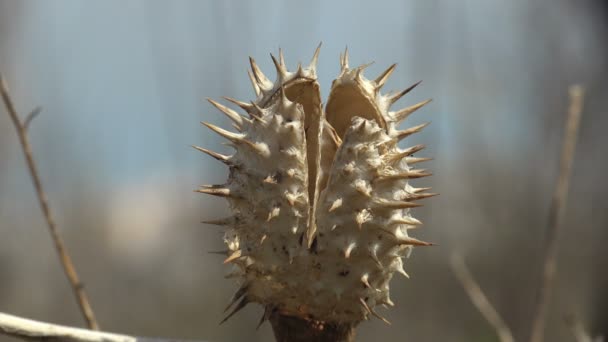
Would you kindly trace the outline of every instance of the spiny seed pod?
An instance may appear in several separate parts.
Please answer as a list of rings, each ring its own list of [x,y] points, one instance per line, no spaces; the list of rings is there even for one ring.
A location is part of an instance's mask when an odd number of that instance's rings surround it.
[[[227,140],[236,152],[231,155],[224,155],[201,148],[196,148],[226,164],[230,170],[227,184],[204,186],[198,192],[227,198],[233,216],[207,222],[227,227],[224,239],[227,246],[225,264],[234,265],[230,276],[235,278],[240,286],[227,309],[237,304],[226,319],[252,301],[266,307],[262,322],[273,314],[328,325],[352,327],[372,315],[388,322],[375,311],[378,305],[393,305],[389,295],[389,282],[396,271],[408,277],[403,268],[403,258],[408,256],[414,246],[427,246],[431,244],[408,236],[408,232],[422,223],[410,215],[410,209],[422,205],[417,201],[436,194],[424,192],[429,188],[413,188],[409,180],[431,175],[424,170],[412,169],[411,165],[429,159],[412,157],[425,146],[418,145],[403,149],[397,145],[403,139],[423,129],[426,124],[400,130],[397,125],[429,100],[392,112],[390,107],[419,83],[397,93],[382,94],[380,90],[396,67],[392,65],[373,81],[362,76],[366,65],[350,69],[347,50],[340,58],[341,72],[334,82],[324,111],[316,73],[320,45],[307,68],[298,65],[296,72],[288,71],[281,51],[278,60],[271,55],[277,74],[276,81],[270,81],[251,58],[251,80],[257,97],[252,103],[225,98],[245,111],[246,117],[214,101],[208,100],[229,118],[238,132],[231,132],[207,123],[203,124]]]

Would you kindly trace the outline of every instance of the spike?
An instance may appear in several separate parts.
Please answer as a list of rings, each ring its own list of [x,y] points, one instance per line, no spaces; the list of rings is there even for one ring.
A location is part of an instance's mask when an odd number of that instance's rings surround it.
[[[422,222],[413,217],[409,216],[405,216],[399,219],[391,219],[389,223],[389,224],[393,225],[396,224],[415,225],[420,225],[423,223]]]
[[[428,99],[428,100],[423,101],[411,106],[402,109],[392,113],[393,119],[398,122],[400,122],[404,120],[411,115],[411,114],[427,104],[432,101],[432,99]]]
[[[280,64],[286,68],[286,65],[284,57],[283,51],[280,47],[279,49],[279,58]]]
[[[415,133],[419,132],[431,123],[427,122],[407,129],[402,131],[398,131],[396,134],[396,139],[401,140]]]
[[[263,242],[267,239],[267,235],[265,233],[260,239],[260,245],[264,243]]]
[[[232,305],[242,298],[247,292],[248,288],[248,284],[244,284],[234,293],[229,302],[229,303],[223,311],[224,313],[229,310]]]
[[[361,229],[363,224],[366,222],[370,221],[372,218],[370,213],[369,210],[365,209],[358,211],[356,215],[355,216],[355,220],[359,228],[360,229]]]
[[[359,300],[362,305],[368,314],[372,314],[372,312],[370,308],[367,304],[363,298],[359,298]],[[369,318],[365,317],[366,320]]]
[[[423,81],[419,81],[402,91],[388,96],[388,98],[390,105],[392,105],[396,102],[402,97],[408,93],[420,84]]]
[[[214,106],[219,110],[222,112],[229,118],[238,126],[239,130],[241,130],[246,119],[233,110],[225,106],[224,106],[217,102],[212,100],[213,99],[208,98],[207,100]]]
[[[253,109],[253,105],[252,105],[249,103],[237,100],[233,98],[229,97],[222,97],[226,100],[238,106],[247,112],[251,111]]]
[[[198,192],[211,195],[221,197],[234,197],[231,193],[230,189],[226,188],[202,188],[194,191]]]
[[[276,70],[278,79],[282,82],[286,75],[286,71],[283,65],[281,65],[279,61],[275,58],[275,56],[271,53],[270,55]]]
[[[235,217],[231,216],[232,217],[228,217],[219,219],[207,220],[201,222],[205,224],[224,226],[234,224],[236,220]]]
[[[433,160],[433,158],[429,157],[406,157],[405,160],[408,165],[412,165],[417,163],[429,161]]]
[[[370,308],[372,315],[373,315],[377,318],[384,322],[385,324],[390,325],[391,325],[391,322],[387,320],[387,319],[380,315],[372,308]]]
[[[418,194],[412,194],[408,195],[405,199],[409,201],[412,200],[419,200],[427,198],[432,197],[439,195],[438,193],[420,193]]]
[[[409,237],[402,237],[398,239],[398,243],[402,245],[422,246],[432,246],[435,244]]]
[[[374,62],[370,62],[370,63],[363,64],[355,68],[356,72],[356,77],[359,78],[360,78],[364,70],[370,66],[374,64]]]
[[[372,201],[377,205],[384,208],[389,209],[400,209],[413,208],[422,206],[422,205],[414,202],[398,201],[382,199],[376,199]]]
[[[253,57],[249,57],[249,59],[253,75],[258,85],[261,88],[272,82],[263,74],[263,73],[257,64],[255,60]]]
[[[297,66],[296,71],[295,73],[297,77],[299,77],[303,76],[303,69],[301,63],[299,62]]]
[[[384,267],[383,266],[379,259],[377,255],[377,249],[375,248],[369,250],[369,253],[371,257],[380,268]]]
[[[413,179],[425,177],[433,175],[430,173],[426,173],[424,169],[420,169],[418,170],[412,170],[399,173],[387,174],[382,174],[378,176],[379,177],[374,180],[377,181],[388,181],[398,179]]]
[[[350,256],[352,252],[356,246],[356,244],[355,242],[351,242],[346,248],[343,252],[344,253],[344,257],[348,259]]]
[[[389,163],[395,163],[401,160],[406,157],[410,156],[419,151],[425,148],[425,145],[421,144],[419,144],[398,152],[387,156],[386,158]]]
[[[343,60],[343,69],[348,69],[349,67],[349,56],[348,47],[345,47],[344,55]]]
[[[297,201],[299,196],[298,194],[293,193],[285,192],[285,197],[290,206],[293,207]]]
[[[280,207],[275,207],[269,212],[268,216],[267,221],[268,222],[275,218],[279,216],[280,212]]]
[[[249,77],[256,96],[258,96],[261,94],[261,90],[252,73],[248,70],[247,72]]]
[[[376,90],[380,90],[394,71],[397,65],[398,64],[393,64],[388,68],[374,80]]]
[[[205,153],[210,156],[224,163],[228,164],[231,157],[226,155],[221,154],[198,146],[192,145],[192,147],[201,152]]]
[[[321,45],[322,47],[322,42],[320,42],[316,49],[310,62],[308,68],[311,70],[316,71],[316,67],[318,62],[318,58],[320,53]]]
[[[410,192],[415,193],[420,193],[426,191],[428,191],[432,189],[431,187],[426,187],[422,188],[412,188],[410,191]]]
[[[269,320],[271,314],[273,310],[268,306],[269,305],[265,306],[263,314],[256,328],[257,331],[265,321]]]
[[[219,135],[227,139],[236,144],[244,144],[250,147],[254,151],[264,157],[270,157],[270,152],[267,145],[263,144],[257,144],[250,141],[244,138],[246,136],[243,134],[239,134],[225,130],[215,125],[203,122],[202,124],[206,126]]]
[[[371,286],[368,280],[369,279],[369,275],[367,273],[365,274],[361,277],[361,281],[364,285],[367,288],[371,288]]]
[[[328,212],[332,212],[342,206],[343,200],[342,198],[338,198],[333,202],[328,210]]]
[[[244,296],[231,313],[226,316],[220,323],[220,325],[227,321],[230,318],[235,314],[242,309],[248,304],[249,304],[249,300],[248,300],[247,296]]]
[[[242,255],[242,251],[239,249],[234,252],[227,258],[223,261],[223,264],[226,264],[232,262],[237,259],[241,257]]]
[[[403,264],[401,260],[398,261],[395,271],[401,274],[407,278],[409,279],[410,277],[405,271],[403,267]]]
[[[228,131],[221,128],[212,124],[204,122],[201,123],[221,136],[235,143],[239,143],[243,140],[245,135],[244,134],[240,134]]]
[[[389,297],[387,297],[382,300],[382,303],[387,305],[391,307],[394,307],[395,305]]]

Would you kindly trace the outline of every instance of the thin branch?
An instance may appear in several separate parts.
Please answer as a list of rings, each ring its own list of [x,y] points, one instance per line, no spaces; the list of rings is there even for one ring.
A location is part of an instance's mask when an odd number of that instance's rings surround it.
[[[501,342],[514,342],[514,338],[509,328],[489,301],[479,286],[466,266],[462,257],[458,255],[452,255],[451,262],[452,269],[464,288],[471,301],[482,315],[495,330]]]
[[[58,325],[26,319],[11,315],[0,313],[0,334],[14,337],[29,341],[62,342],[181,342],[177,339],[151,338],[130,336],[70,327]],[[186,342],[185,339],[180,341]]]
[[[99,326],[89,303],[88,297],[80,280],[70,257],[59,234],[56,224],[49,206],[47,197],[41,182],[33,156],[27,132],[27,126],[39,111],[35,110],[29,115],[24,125],[21,121],[10,96],[7,84],[3,76],[0,73],[0,93],[8,114],[11,119],[17,133],[26,161],[32,181],[36,191],[40,207],[44,216],[55,247],[66,275],[69,281],[81,311],[90,329],[99,330]]]
[[[558,179],[552,199],[548,220],[547,233],[547,238],[545,242],[545,251],[542,277],[534,311],[532,330],[530,337],[530,342],[542,342],[544,337],[544,330],[548,304],[551,294],[556,271],[556,265],[560,228],[560,223],[563,216],[566,204],[570,176],[577,139],[580,120],[582,112],[584,97],[584,88],[579,85],[574,85],[569,88],[570,103],[567,116],[564,139],[561,154]]]

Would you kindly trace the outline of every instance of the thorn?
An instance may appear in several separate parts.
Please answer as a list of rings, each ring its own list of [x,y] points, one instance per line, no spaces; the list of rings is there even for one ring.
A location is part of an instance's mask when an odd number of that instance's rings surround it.
[[[250,147],[254,151],[264,157],[269,157],[270,153],[267,146],[258,145],[246,139],[244,139],[245,135],[243,134],[239,134],[225,130],[217,126],[208,123],[202,122],[202,124],[206,126],[219,135],[227,139],[236,144],[244,144]]]
[[[365,274],[361,277],[361,281],[364,285],[367,288],[371,288],[371,286],[368,280],[369,276],[367,273]]]
[[[205,153],[210,156],[224,163],[228,164],[230,159],[230,156],[225,155],[206,149],[198,146],[192,145],[192,147],[201,152]]]
[[[378,199],[374,200],[374,202],[377,206],[383,207],[387,209],[400,209],[413,208],[422,206],[421,204],[413,202],[399,201],[390,200],[382,199]]]
[[[298,196],[297,194],[289,193],[290,192],[285,192],[285,197],[290,206],[293,207],[295,204],[297,200]]]
[[[403,267],[403,263],[400,261],[398,264],[397,268],[396,266],[396,271],[401,274],[408,279],[410,279],[410,278],[409,274],[406,273]]]
[[[249,77],[256,96],[258,96],[261,94],[261,90],[252,73],[248,70],[247,72]]]
[[[431,123],[427,122],[407,129],[402,131],[397,132],[396,137],[399,141],[415,133],[419,132]]]
[[[224,313],[230,309],[230,307],[239,300],[247,293],[248,285],[243,285],[234,293],[230,300],[228,305],[227,306],[223,311]]]
[[[250,112],[248,112],[249,115],[260,122],[265,123],[265,122],[260,115],[263,115],[263,110],[256,102],[252,101],[250,102],[253,108]],[[257,113],[253,114],[254,109]],[[259,116],[258,114],[259,112]]]
[[[328,212],[332,212],[342,206],[343,200],[342,198],[338,198],[333,202],[328,210]]]
[[[349,67],[349,56],[348,47],[346,46],[345,48],[343,60],[343,69],[348,69]]]
[[[433,160],[433,158],[429,157],[424,158],[422,157],[406,157],[405,160],[408,165],[413,165],[417,163],[429,161]]]
[[[428,191],[432,189],[431,187],[425,187],[423,188],[412,188],[411,192],[416,193],[420,193],[426,191]]]
[[[370,308],[371,313],[377,318],[383,321],[385,324],[390,325],[392,323],[385,318],[378,314],[374,309]]]
[[[356,76],[357,78],[361,77],[362,74],[365,69],[374,64],[374,62],[370,62],[370,63],[363,64],[354,69],[356,70]]]
[[[226,100],[238,106],[247,112],[251,111],[254,107],[249,103],[237,100],[233,98],[229,97],[222,97]]]
[[[425,246],[432,246],[435,244],[409,237],[403,237],[398,239],[398,243],[402,245]]]
[[[421,144],[419,144],[398,152],[387,156],[387,161],[390,163],[394,163],[398,162],[404,158],[410,156],[419,151],[425,148],[425,145]]]
[[[361,229],[363,224],[366,222],[370,221],[372,219],[371,216],[370,212],[366,209],[364,209],[359,211],[358,211],[356,215],[355,216],[355,220],[357,224],[359,229]]]
[[[348,259],[350,256],[352,252],[356,246],[356,244],[357,243],[351,242],[344,251],[344,257]]]
[[[228,188],[202,188],[194,191],[198,192],[211,195],[221,197],[234,197]]]
[[[261,88],[267,84],[271,82],[263,73],[257,64],[255,60],[251,57],[249,57],[249,59],[251,67],[253,74],[254,77],[260,87]]]
[[[402,97],[408,93],[421,83],[423,81],[419,81],[417,82],[411,86],[400,92],[395,94],[389,95],[388,98],[390,105],[392,105],[396,102]]]
[[[35,108],[28,114],[23,122],[22,127],[23,125],[24,130],[28,131],[29,126],[33,120],[34,119],[42,112],[42,107],[39,106]]]
[[[394,71],[397,65],[398,64],[393,64],[382,73],[374,80],[376,90],[380,90]]]
[[[370,314],[373,312],[371,310],[363,298],[359,298],[359,300],[362,305],[369,315]],[[366,318],[367,320],[367,317]]]
[[[382,268],[383,266],[379,259],[377,255],[377,251],[376,248],[374,248],[369,250],[369,253],[371,257],[375,262],[378,266],[378,267]]]
[[[279,58],[280,64],[286,68],[286,65],[284,57],[283,51],[280,47],[279,49]]]
[[[249,302],[247,296],[244,296],[231,313],[223,319],[220,323],[220,325],[227,321],[230,318],[235,314],[246,306]]]
[[[269,319],[272,312],[272,310],[269,306],[265,306],[263,315],[262,316],[256,328],[256,330],[260,330],[259,329],[263,323]]]
[[[394,219],[390,220],[389,224],[394,225],[392,224],[397,224],[416,225],[420,225],[423,223],[422,222],[415,218],[410,216],[405,216],[399,219]]]
[[[234,252],[227,258],[223,261],[223,264],[227,264],[241,257],[242,255],[242,251],[239,249]]]
[[[268,175],[263,181],[263,183],[270,184],[277,184],[277,181],[273,175]]]
[[[298,63],[296,71],[296,77],[301,77],[303,74],[303,69],[301,63]]]
[[[271,53],[270,55],[276,70],[277,76],[281,84],[286,74],[286,70],[285,70],[283,65],[281,65],[279,61],[275,58],[275,56]]]
[[[438,193],[420,193],[418,194],[411,194],[406,197],[406,200],[419,200],[427,198],[432,197],[439,195]]]
[[[322,46],[322,42],[320,42],[316,49],[310,62],[308,68],[316,71],[316,67],[317,65],[321,47]]]
[[[204,122],[201,123],[219,135],[231,141],[236,143],[240,143],[244,138],[244,134],[240,134],[228,131],[221,128],[212,124]]]
[[[426,173],[424,169],[421,169],[417,170],[412,170],[399,173],[387,174],[383,174],[379,176],[374,180],[379,181],[387,181],[399,179],[414,179],[426,177],[432,175],[432,173]]]
[[[239,128],[239,130],[241,130],[243,126],[244,122],[244,118],[236,112],[233,110],[209,98],[207,98],[208,103],[209,102],[215,107],[223,113],[236,124]]]
[[[223,226],[230,225],[234,224],[235,220],[235,218],[231,216],[231,217],[222,218],[218,219],[207,220],[200,222],[206,224]]]
[[[280,207],[275,207],[269,212],[268,216],[267,221],[268,222],[275,218],[279,216],[280,211]]]
[[[404,108],[393,113],[392,115],[395,121],[400,122],[404,120],[411,115],[411,114],[427,104],[432,101],[432,99],[428,99],[428,100],[423,101],[411,106]]]

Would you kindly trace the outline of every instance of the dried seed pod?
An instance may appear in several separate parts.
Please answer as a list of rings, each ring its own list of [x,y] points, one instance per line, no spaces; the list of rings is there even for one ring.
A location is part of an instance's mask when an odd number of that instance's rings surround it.
[[[227,198],[233,215],[229,218],[207,222],[226,227],[225,242],[228,248],[226,262],[235,266],[233,273],[241,287],[231,304],[242,298],[237,308],[253,301],[265,305],[267,313],[273,310],[293,316],[325,322],[356,324],[372,315],[384,320],[375,310],[376,305],[392,304],[389,295],[389,282],[395,272],[405,274],[403,260],[415,246],[431,245],[408,236],[408,231],[422,223],[410,215],[410,209],[421,205],[416,201],[433,196],[409,185],[409,180],[430,175],[422,170],[412,170],[408,164],[422,162],[429,159],[411,157],[422,145],[401,149],[398,142],[422,130],[426,124],[399,131],[398,124],[427,101],[399,110],[390,110],[394,103],[419,83],[395,94],[382,94],[380,90],[395,69],[394,64],[372,81],[362,75],[366,65],[350,69],[347,52],[340,57],[341,72],[334,82],[324,112],[315,70],[319,52],[317,48],[309,66],[299,66],[293,73],[287,69],[282,52],[278,60],[272,55],[277,74],[275,82],[270,81],[251,58],[251,78],[257,98],[250,103],[228,99],[247,112],[248,117],[213,101],[213,105],[230,118],[239,132],[233,133],[210,124],[205,125],[228,141],[236,152],[229,156],[197,148],[230,166],[226,185],[205,187],[197,191]]]

